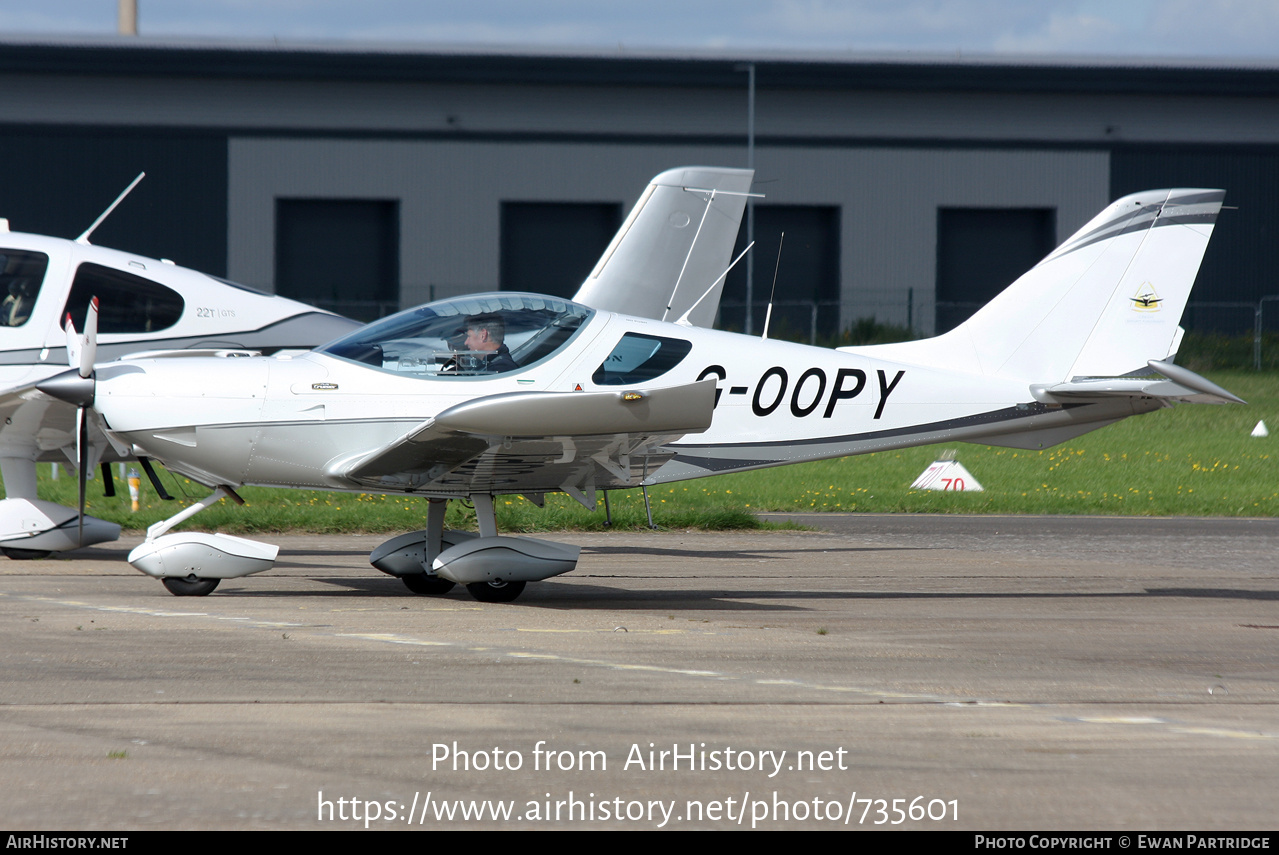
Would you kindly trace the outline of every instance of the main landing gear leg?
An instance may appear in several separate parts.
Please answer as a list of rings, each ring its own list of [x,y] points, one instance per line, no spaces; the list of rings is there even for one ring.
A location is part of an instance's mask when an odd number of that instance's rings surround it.
[[[36,464],[33,450],[30,456],[14,457],[0,457],[0,472],[3,476],[5,496],[0,501],[0,554],[15,560],[44,558],[55,552],[69,551],[93,544],[118,540],[120,525],[86,515],[81,526],[77,510],[37,498]]]
[[[472,596],[483,602],[510,602],[521,594],[527,582],[541,580],[573,570],[580,555],[580,548],[539,539],[498,535],[492,494],[478,493],[470,496],[475,509],[480,536],[445,549],[435,559],[432,566],[440,576],[465,585]]]
[[[400,577],[409,590],[420,595],[436,596],[449,593],[457,584],[435,574],[431,567],[435,557],[444,549],[444,522],[449,500],[433,498],[428,501],[428,516],[422,557],[416,562],[420,570]]]
[[[508,580],[503,576],[500,568],[495,568],[497,575],[489,580],[472,582],[466,585],[468,591],[477,601],[493,603],[506,603],[514,601],[524,591],[526,580]],[[481,540],[498,538],[492,494],[475,494],[471,496],[475,510]]]

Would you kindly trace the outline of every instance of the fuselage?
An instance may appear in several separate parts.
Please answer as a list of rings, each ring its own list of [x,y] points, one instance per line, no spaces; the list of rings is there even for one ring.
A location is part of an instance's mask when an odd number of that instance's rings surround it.
[[[878,358],[874,346],[853,352],[837,351],[578,308],[582,316],[564,340],[526,366],[496,374],[451,369],[447,347],[424,335],[369,339],[269,357],[181,357],[126,360],[99,368],[96,407],[115,437],[174,469],[209,484],[249,484],[325,489],[352,489],[333,475],[336,462],[392,444],[451,407],[480,398],[519,392],[562,392],[666,388],[717,378],[716,406],[710,429],[668,442],[650,468],[636,464],[626,476],[601,470],[595,484],[608,488],[683,479],[710,474],[950,440],[997,440],[1039,430],[1109,422],[1147,409],[1130,401],[1065,405],[1036,403],[1024,382]],[[530,352],[546,331],[533,329],[511,347],[518,357]],[[520,436],[490,437],[496,455]],[[442,495],[464,494],[471,489],[438,487],[421,492]],[[549,473],[538,489],[557,490],[560,475]],[[508,492],[528,492],[537,477],[531,474]],[[564,423],[562,435],[574,435],[574,424]]]

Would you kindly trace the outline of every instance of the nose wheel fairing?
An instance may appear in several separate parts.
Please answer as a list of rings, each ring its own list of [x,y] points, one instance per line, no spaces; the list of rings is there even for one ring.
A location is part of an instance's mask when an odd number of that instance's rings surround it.
[[[219,533],[184,532],[164,536],[143,543],[131,552],[127,560],[135,568],[155,578],[208,579],[236,578],[264,571],[272,567],[278,555],[277,546]]]
[[[219,486],[212,494],[171,517],[148,528],[146,540],[132,551],[127,559],[130,564],[145,574],[164,580],[167,590],[178,596],[205,596],[216,587],[216,580],[241,577],[271,569],[278,555],[278,546],[220,533],[190,532],[166,534],[171,528],[225,497],[244,503],[231,487]]]

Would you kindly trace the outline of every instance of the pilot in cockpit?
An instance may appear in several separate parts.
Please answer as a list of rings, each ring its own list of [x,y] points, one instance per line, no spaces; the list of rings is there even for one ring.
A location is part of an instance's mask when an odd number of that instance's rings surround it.
[[[0,324],[12,327],[22,326],[28,319],[34,305],[34,295],[32,286],[29,280],[19,279],[9,283],[8,294],[0,305]]]
[[[474,362],[466,373],[500,373],[513,370],[519,367],[512,357],[505,343],[505,323],[501,316],[496,314],[486,314],[468,317],[465,326],[466,334],[463,344],[464,350],[471,352]],[[463,360],[460,364],[468,366]]]

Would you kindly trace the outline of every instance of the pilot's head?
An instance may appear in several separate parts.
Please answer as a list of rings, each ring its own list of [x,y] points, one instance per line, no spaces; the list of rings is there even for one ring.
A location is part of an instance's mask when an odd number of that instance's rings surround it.
[[[499,315],[489,314],[469,317],[466,323],[466,333],[465,350],[496,352],[504,342],[505,326],[504,322]]]

